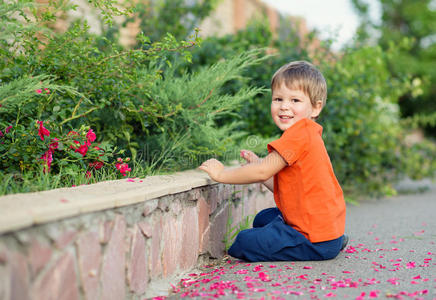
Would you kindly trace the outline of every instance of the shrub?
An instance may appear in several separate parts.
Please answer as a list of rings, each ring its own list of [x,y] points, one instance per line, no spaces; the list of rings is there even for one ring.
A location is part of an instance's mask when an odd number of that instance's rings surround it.
[[[397,78],[390,77],[389,66],[399,48],[393,47],[388,51],[382,51],[379,46],[356,47],[350,46],[337,55],[329,49],[329,43],[321,43],[316,50],[312,50],[311,54],[301,48],[300,39],[292,30],[286,35],[281,34],[279,39],[274,40],[266,25],[259,21],[234,35],[230,35],[219,38],[215,37],[204,39],[202,48],[193,50],[193,63],[205,64],[223,57],[228,57],[252,47],[272,47],[276,50],[260,65],[255,65],[246,71],[251,77],[251,81],[234,83],[226,86],[229,90],[234,92],[245,84],[250,85],[269,87],[271,75],[282,65],[293,60],[310,60],[321,69],[328,83],[328,100],[319,121],[324,128],[323,136],[337,176],[347,195],[390,194],[395,192],[392,185],[400,176],[408,175],[413,178],[421,178],[427,176],[434,176],[436,167],[430,158],[434,155],[436,147],[428,142],[411,147],[405,144],[404,137],[408,131],[400,118],[398,104],[399,98],[403,93],[413,92],[416,87],[406,73]],[[269,112],[270,92],[256,95],[251,101],[245,102],[238,117],[245,122],[237,129],[246,131],[250,134],[260,136],[258,140],[264,144],[279,134],[276,127],[271,121]],[[258,154],[265,155],[265,147],[261,151],[258,143],[256,143]]]
[[[136,49],[124,49],[114,40],[91,34],[86,22],[74,21],[65,32],[54,32],[49,29],[60,10],[66,13],[75,7],[60,7],[51,2],[39,7],[27,1],[19,1],[16,5],[1,3],[0,9],[8,12],[0,27],[7,27],[8,39],[1,42],[0,76],[0,106],[2,141],[0,148],[1,168],[13,173],[11,185],[16,184],[15,179],[31,178],[30,174],[86,174],[102,162],[119,176],[130,168],[125,161],[115,161],[115,156],[123,152],[115,149],[126,149],[135,160],[139,149],[143,162],[133,163],[148,175],[162,169],[168,171],[196,167],[200,157],[207,155],[223,156],[227,153],[233,154],[237,132],[233,132],[234,124],[217,125],[219,120],[236,109],[240,103],[260,92],[260,88],[245,88],[232,95],[222,90],[222,85],[231,80],[239,80],[242,70],[259,62],[258,52],[249,52],[210,66],[206,66],[191,74],[176,72],[174,66],[190,59],[189,48],[196,46],[200,40],[195,36],[186,41],[178,41],[169,33],[160,41],[151,42],[149,38],[143,35],[138,36],[140,47]],[[85,137],[92,127],[100,144],[95,145]],[[26,22],[17,22],[15,15],[26,16]],[[37,133],[50,131],[50,136],[43,139]],[[106,150],[102,157],[94,145]],[[51,145],[56,142],[60,145],[55,150]],[[77,132],[73,139],[69,132]],[[16,190],[8,187],[4,191]],[[31,17],[26,14],[27,9]]]

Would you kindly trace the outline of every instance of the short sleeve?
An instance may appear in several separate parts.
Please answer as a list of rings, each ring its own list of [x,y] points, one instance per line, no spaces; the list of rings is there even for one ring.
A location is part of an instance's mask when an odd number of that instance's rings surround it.
[[[307,129],[305,120],[301,120],[295,124],[284,132],[280,138],[268,144],[267,147],[269,153],[274,150],[278,152],[287,163],[288,165],[292,165],[294,163],[307,151],[309,140],[309,134]]]

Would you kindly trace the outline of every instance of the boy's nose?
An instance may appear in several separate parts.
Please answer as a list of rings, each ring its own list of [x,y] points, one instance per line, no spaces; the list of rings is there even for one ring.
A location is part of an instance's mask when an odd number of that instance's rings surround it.
[[[280,108],[283,110],[285,110],[290,109],[291,105],[292,104],[288,101],[282,101]]]

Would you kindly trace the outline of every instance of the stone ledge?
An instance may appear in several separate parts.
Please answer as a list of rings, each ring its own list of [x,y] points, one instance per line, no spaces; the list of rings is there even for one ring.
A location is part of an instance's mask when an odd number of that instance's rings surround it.
[[[8,232],[34,225],[41,224],[85,213],[140,203],[152,199],[191,190],[197,187],[215,184],[206,173],[196,170],[190,170],[169,175],[150,176],[144,179],[136,179],[132,182],[126,179],[102,182],[95,184],[69,188],[63,188],[33,193],[15,194],[0,197],[0,233]]]

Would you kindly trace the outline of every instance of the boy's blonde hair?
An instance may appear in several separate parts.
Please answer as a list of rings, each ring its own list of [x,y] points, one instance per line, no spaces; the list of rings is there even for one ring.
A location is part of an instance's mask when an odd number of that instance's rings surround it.
[[[271,90],[273,91],[283,83],[290,89],[300,90],[306,94],[311,100],[312,106],[316,105],[317,101],[322,101],[322,108],[325,105],[327,97],[327,85],[325,79],[320,71],[310,63],[305,61],[294,61],[283,66],[276,71],[272,78],[271,85]]]

